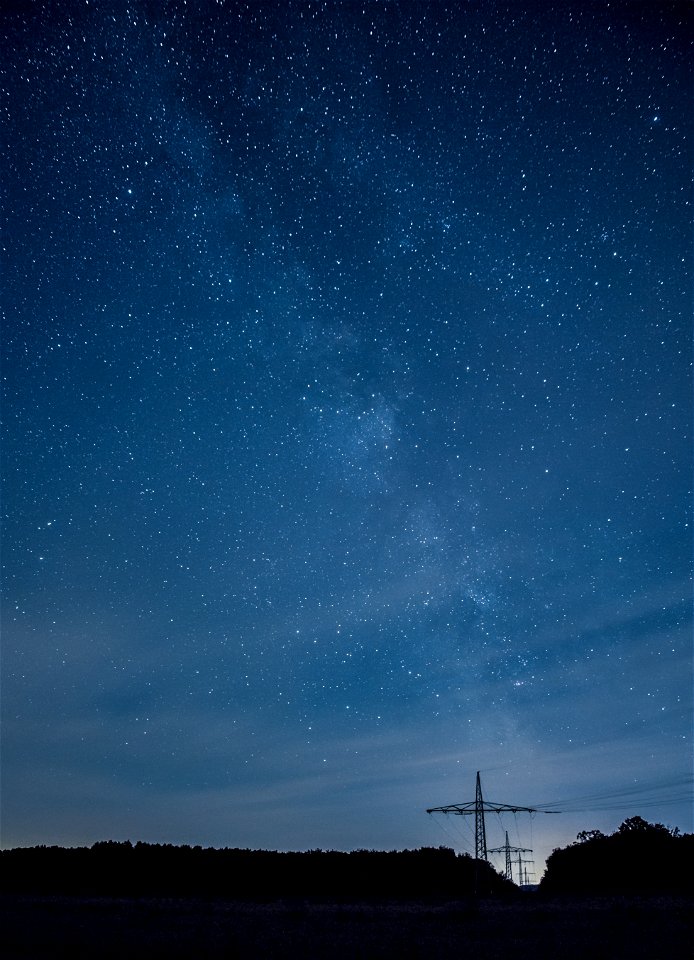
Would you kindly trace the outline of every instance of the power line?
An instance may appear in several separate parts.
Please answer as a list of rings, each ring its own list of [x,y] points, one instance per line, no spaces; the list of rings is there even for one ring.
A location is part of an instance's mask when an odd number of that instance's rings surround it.
[[[690,801],[694,798],[692,787],[694,783],[694,776],[685,776],[646,785],[634,785],[617,790],[583,795],[571,798],[560,799],[547,804],[538,804],[536,809],[541,810],[550,806],[561,806],[563,812],[581,812],[619,810],[626,810],[635,806],[648,807],[669,806]]]

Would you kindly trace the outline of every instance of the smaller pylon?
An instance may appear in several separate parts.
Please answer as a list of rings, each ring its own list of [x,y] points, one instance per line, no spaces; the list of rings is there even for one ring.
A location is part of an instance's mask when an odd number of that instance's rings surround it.
[[[489,853],[505,853],[505,878],[513,882],[512,869],[512,862],[511,853],[519,853],[519,858],[518,863],[521,864],[520,856],[522,852],[532,852],[531,848],[526,848],[511,846],[509,840],[508,831],[505,831],[505,844],[497,848],[490,848]],[[521,869],[519,865],[519,879],[518,884],[522,886]],[[532,861],[523,861],[527,863]]]
[[[528,875],[528,871],[524,864],[531,864],[535,861],[531,859],[522,859],[521,853],[519,851],[518,858],[518,887],[526,886],[530,883],[530,879]]]

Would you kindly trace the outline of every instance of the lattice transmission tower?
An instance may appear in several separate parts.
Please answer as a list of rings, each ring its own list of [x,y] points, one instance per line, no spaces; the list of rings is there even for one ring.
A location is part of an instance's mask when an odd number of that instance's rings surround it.
[[[488,854],[486,838],[485,813],[489,812],[500,813],[504,812],[551,813],[556,813],[560,811],[550,810],[539,810],[535,808],[513,804],[502,804],[484,800],[481,785],[480,774],[478,770],[476,777],[476,792],[474,801],[431,808],[426,809],[428,814],[440,813],[465,816],[466,815],[475,815],[475,859],[488,861]]]
[[[532,864],[535,862],[531,859],[522,859],[522,854],[519,852],[517,861],[518,875],[518,886],[526,886],[530,884],[531,880],[526,864]]]
[[[519,871],[518,886],[522,885],[522,862],[528,863],[532,860],[521,861],[520,856],[523,852],[527,852],[532,853],[531,848],[526,848],[510,845],[508,831],[505,831],[505,843],[503,846],[489,849],[489,853],[505,853],[505,878],[513,882],[512,869],[512,853],[519,853],[518,863],[519,865]]]

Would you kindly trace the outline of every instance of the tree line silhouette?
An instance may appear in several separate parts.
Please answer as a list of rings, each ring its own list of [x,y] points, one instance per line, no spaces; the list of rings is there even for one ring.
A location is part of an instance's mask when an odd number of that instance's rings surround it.
[[[178,897],[221,898],[261,902],[299,899],[333,901],[366,900],[451,900],[474,895],[507,895],[518,890],[487,863],[444,847],[388,852],[370,850],[286,852],[107,841],[84,847],[37,846],[0,851],[0,893],[92,897]],[[552,852],[539,888],[542,894],[601,895],[693,894],[694,836],[636,817],[629,818],[610,836],[595,830],[579,832],[576,842]]]
[[[546,871],[540,885],[540,892],[552,894],[666,894],[689,895],[694,893],[694,883],[692,879],[692,864],[694,860],[694,834],[681,834],[677,828],[671,829],[659,823],[652,824],[637,815],[624,821],[613,834],[607,835],[598,830],[584,831],[578,834],[576,842],[564,848],[554,850],[548,859]]]
[[[216,897],[262,901],[297,898],[338,900],[361,899],[453,899],[474,893],[501,894],[516,890],[488,864],[445,847],[386,852],[360,849],[349,853],[334,851],[283,852],[241,849],[224,849],[108,841],[88,847],[69,848],[41,846],[0,851],[0,892],[51,895],[133,897],[141,896]]]

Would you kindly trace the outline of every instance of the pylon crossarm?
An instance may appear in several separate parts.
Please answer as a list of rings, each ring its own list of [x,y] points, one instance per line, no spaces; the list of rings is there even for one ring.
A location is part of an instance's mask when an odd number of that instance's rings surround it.
[[[511,846],[507,847],[505,846],[495,848],[489,848],[487,852],[494,853],[499,852],[499,853],[508,851],[513,852],[532,852],[532,848],[523,848]]]
[[[559,813],[560,811],[551,810],[547,811],[543,811],[530,807],[500,804],[484,801],[483,808],[485,812],[511,812],[515,813],[519,812],[538,813]],[[462,815],[476,813],[476,806],[473,802],[472,803],[456,804],[426,809],[427,813],[449,813]]]

